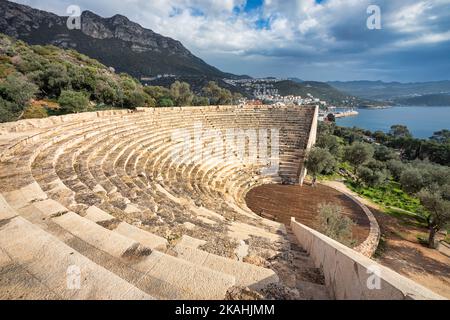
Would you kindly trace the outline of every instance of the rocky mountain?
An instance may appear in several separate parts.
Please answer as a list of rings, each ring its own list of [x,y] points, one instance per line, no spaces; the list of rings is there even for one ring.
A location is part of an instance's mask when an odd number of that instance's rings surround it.
[[[0,32],[25,41],[31,44],[51,44],[65,48],[72,48],[97,60],[108,66],[114,67],[118,72],[125,72],[139,78],[147,78],[162,74],[172,74],[186,76],[206,76],[210,78],[238,78],[234,75],[222,72],[194,55],[178,41],[158,34],[131,21],[124,16],[118,15],[108,18],[103,18],[89,11],[84,11],[81,16],[81,29],[70,30],[67,26],[68,17],[64,17],[8,1],[0,0]]]

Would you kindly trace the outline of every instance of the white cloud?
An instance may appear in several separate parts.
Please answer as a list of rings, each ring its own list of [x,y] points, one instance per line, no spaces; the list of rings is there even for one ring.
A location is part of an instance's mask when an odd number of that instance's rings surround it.
[[[333,58],[336,61],[345,61],[357,54],[370,56],[370,60],[385,53],[417,48],[438,43],[449,42],[450,18],[450,0],[326,0],[319,4],[314,0],[265,0],[262,8],[248,12],[243,11],[246,0],[80,0],[18,0],[16,1],[62,14],[69,4],[79,4],[82,9],[88,9],[104,16],[110,16],[120,13],[148,28],[179,40],[196,54],[207,60],[212,57],[214,63],[220,67],[222,62],[213,57],[230,57],[230,61],[249,56],[260,56],[278,63],[276,58],[303,59],[312,63]],[[373,3],[381,7],[383,30],[370,30],[366,29],[367,7]]]

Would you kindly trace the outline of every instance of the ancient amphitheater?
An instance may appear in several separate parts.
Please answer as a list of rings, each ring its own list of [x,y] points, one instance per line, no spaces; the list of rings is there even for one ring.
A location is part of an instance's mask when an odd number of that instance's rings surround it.
[[[0,125],[0,299],[242,299],[259,297],[281,299],[376,298],[440,298],[425,289],[387,270],[382,280],[383,289],[371,294],[360,288],[365,273],[357,268],[369,268],[370,260],[293,221],[291,227],[259,217],[247,208],[244,198],[248,191],[257,186],[270,183],[300,183],[305,173],[302,164],[306,151],[315,141],[317,109],[313,108],[230,107],[200,107],[111,111],[70,115],[39,120],[27,120]],[[227,150],[227,157],[220,157],[218,150]],[[237,138],[242,144],[229,143]],[[338,265],[330,266],[329,257]],[[342,278],[337,270],[346,273]]]

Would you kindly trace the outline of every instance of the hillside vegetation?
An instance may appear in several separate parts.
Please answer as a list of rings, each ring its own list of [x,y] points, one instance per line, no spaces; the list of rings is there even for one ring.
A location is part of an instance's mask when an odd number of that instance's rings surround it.
[[[231,104],[241,96],[234,95],[228,90],[221,88],[214,82],[207,83],[198,96],[191,91],[189,84],[181,82],[175,82],[168,88],[153,86],[142,86],[140,82],[125,73],[116,74],[113,68],[109,68],[99,62],[73,50],[65,50],[52,46],[28,45],[22,41],[0,34],[0,122],[14,121],[25,118],[39,118],[53,115],[104,109],[109,108],[130,108],[164,106],[162,107],[217,104]]]
[[[436,234],[440,231],[444,232],[450,229],[450,132],[446,130],[437,131],[430,139],[416,139],[412,136],[407,127],[400,125],[393,125],[388,135],[380,131],[372,132],[356,128],[346,128],[337,126],[333,123],[320,123],[318,133],[317,145],[308,154],[305,164],[315,183],[319,175],[344,178],[348,187],[362,196],[368,198],[385,209],[386,214],[413,217],[419,226],[427,228],[429,232],[429,246],[434,247]]]

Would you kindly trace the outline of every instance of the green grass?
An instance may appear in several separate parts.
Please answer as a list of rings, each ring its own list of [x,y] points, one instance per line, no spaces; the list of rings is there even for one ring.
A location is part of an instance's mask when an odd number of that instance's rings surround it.
[[[391,181],[386,186],[376,187],[366,187],[351,181],[346,180],[346,185],[353,191],[379,205],[383,210],[383,212],[401,221],[402,224],[406,226],[412,226],[422,228],[427,228],[426,210],[420,205],[420,200],[407,194],[401,190],[400,186],[397,182]]]
[[[420,204],[420,200],[405,193],[397,182],[391,181],[387,185],[378,187],[367,187],[348,180],[345,184],[353,191],[364,197],[369,199],[375,203],[389,209],[393,214],[398,213],[423,217],[425,210]]]

